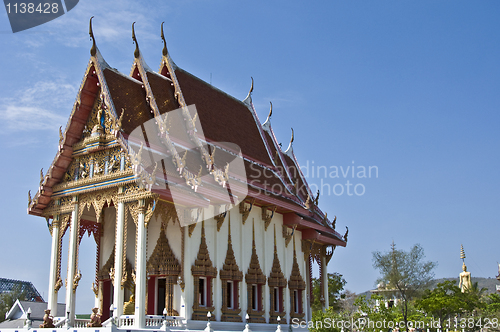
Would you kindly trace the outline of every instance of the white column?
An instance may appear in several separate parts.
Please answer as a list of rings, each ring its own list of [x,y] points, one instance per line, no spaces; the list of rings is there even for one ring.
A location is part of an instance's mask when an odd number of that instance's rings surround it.
[[[115,250],[114,279],[113,310],[113,317],[118,318],[123,314],[124,294],[121,283],[123,266],[124,233],[125,213],[125,207],[124,202],[118,202],[117,211],[116,227]],[[119,192],[123,192],[123,188],[120,188]],[[102,309],[105,310],[106,308]]]
[[[321,258],[322,274],[321,278],[322,278],[324,302],[323,310],[326,310],[329,306],[328,289],[327,266],[326,261],[326,257],[325,253],[326,253],[325,247],[322,247],[320,256]]]
[[[305,271],[305,275],[306,287],[304,291],[303,292],[303,309],[305,313],[305,317],[306,321],[308,321],[312,320],[311,306],[310,297],[310,286],[309,288],[310,282],[309,260],[310,259],[308,255],[306,260],[305,258],[303,262],[304,267],[303,271]]]
[[[59,245],[60,222],[60,216],[55,214],[52,224],[52,237],[51,254],[49,278],[48,299],[48,304],[47,308],[51,311],[51,315],[56,316],[57,314],[57,297],[58,293],[55,289],[55,285],[57,276],[57,269],[59,252],[58,243]]]
[[[78,196],[73,196],[73,205],[74,205],[71,218],[70,239],[69,247],[68,262],[68,269],[66,289],[66,312],[65,314],[69,312],[69,326],[74,326],[74,320],[75,316],[74,307],[74,299],[75,293],[73,290],[73,282],[76,272],[77,247],[78,243],[78,236],[79,230],[77,229],[79,224],[78,215]]]
[[[146,293],[146,236],[145,213],[145,200],[141,199],[139,202],[139,208],[137,230],[137,259],[136,274],[135,297],[135,327],[139,329],[145,328],[145,305]]]

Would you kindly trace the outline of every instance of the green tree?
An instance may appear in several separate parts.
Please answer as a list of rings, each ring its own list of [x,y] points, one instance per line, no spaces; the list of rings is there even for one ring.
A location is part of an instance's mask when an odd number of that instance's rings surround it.
[[[464,292],[456,285],[456,281],[448,281],[439,284],[432,290],[425,290],[421,299],[417,300],[417,306],[428,314],[433,316],[439,323],[441,329],[444,323],[448,321],[447,327],[455,326],[453,324],[458,324],[457,328],[464,328],[471,329],[467,322],[465,323],[467,317],[476,317],[473,321],[477,321],[477,311],[485,308],[486,303],[481,300],[485,289],[478,290],[477,284]],[[461,327],[460,324],[466,324]]]
[[[6,314],[11,308],[17,299],[21,300],[22,301],[27,300],[26,295],[26,291],[22,289],[23,288],[19,285],[15,285],[10,292],[8,292],[0,294],[0,322],[5,320],[5,316]]]
[[[442,328],[442,324],[448,319],[457,315],[461,314],[464,310],[465,303],[463,302],[464,297],[460,289],[456,284],[456,281],[451,281],[447,280],[437,285],[437,287],[432,290],[426,289],[421,299],[417,300],[417,307],[423,310],[434,317],[435,319],[439,321],[439,328]]]
[[[335,273],[327,273],[328,288],[329,300],[329,305],[334,311],[338,311],[341,309],[341,305],[340,300],[346,296],[343,292],[346,281],[341,274]],[[314,300],[311,306],[313,311],[322,311],[321,295],[320,282],[319,278],[313,278],[312,282],[313,290],[313,294]]]
[[[410,301],[419,295],[430,283],[434,276],[433,270],[437,263],[428,261],[428,262],[423,261],[425,256],[423,248],[418,244],[414,245],[412,249],[408,252],[401,250],[397,250],[393,241],[391,251],[384,253],[377,251],[373,253],[373,266],[380,271],[381,277],[376,282],[385,284],[388,291],[398,297],[403,302],[399,307],[406,328],[408,321],[409,305]]]

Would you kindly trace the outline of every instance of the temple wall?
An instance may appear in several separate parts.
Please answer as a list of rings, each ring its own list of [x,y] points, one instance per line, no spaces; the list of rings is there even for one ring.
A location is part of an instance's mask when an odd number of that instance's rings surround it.
[[[218,276],[213,283],[213,303],[215,308],[214,315],[216,320],[220,320],[221,316],[222,296],[222,287],[219,275],[226,257],[228,246],[228,222],[231,218],[231,230],[232,244],[236,262],[243,275],[247,273],[252,253],[252,225],[255,224],[255,238],[256,250],[261,268],[264,274],[269,277],[272,267],[274,255],[274,227],[276,227],[276,239],[278,256],[282,270],[286,279],[290,278],[293,262],[293,239],[286,248],[285,241],[282,235],[283,216],[276,212],[266,231],[260,208],[254,207],[243,226],[242,217],[237,206],[228,212],[220,230],[217,232],[217,222],[214,218],[206,219],[205,224],[205,231],[206,241],[212,264],[217,268]],[[201,241],[201,222],[197,224],[190,238],[186,232],[185,267],[185,280],[186,286],[184,294],[186,300],[185,317],[190,318],[194,299],[193,282],[190,266],[194,265]],[[306,274],[304,256],[301,250],[301,231],[295,231],[295,240],[297,257],[301,276],[306,280]],[[239,286],[239,305],[241,309],[241,317],[245,316],[247,308],[247,287],[244,277]],[[269,288],[267,284],[263,289],[263,303],[266,321],[269,319],[270,301]],[[288,317],[290,309],[290,299],[288,287],[284,292],[284,306]],[[180,247],[172,246],[171,236],[176,237],[178,236],[170,233],[170,227],[168,237],[173,250]],[[303,291],[303,301],[304,305],[307,291]]]

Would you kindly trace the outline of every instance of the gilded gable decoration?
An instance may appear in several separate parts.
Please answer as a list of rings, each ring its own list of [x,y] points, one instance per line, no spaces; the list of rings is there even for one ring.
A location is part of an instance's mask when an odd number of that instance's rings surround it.
[[[223,267],[220,271],[220,278],[222,281],[222,315],[221,320],[231,322],[241,322],[242,320],[241,316],[239,315],[241,311],[239,303],[239,284],[243,279],[243,274],[240,270],[236,262],[232,245],[231,232],[231,223],[230,216],[229,214],[228,227],[228,247]],[[230,303],[228,303],[228,290],[232,294],[232,308]],[[228,289],[228,283],[232,290]],[[227,282],[231,280],[231,284]]]

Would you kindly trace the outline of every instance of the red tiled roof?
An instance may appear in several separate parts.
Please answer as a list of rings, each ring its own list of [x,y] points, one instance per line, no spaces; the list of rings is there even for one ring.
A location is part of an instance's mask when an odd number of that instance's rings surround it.
[[[188,105],[195,104],[200,121],[203,127],[204,135],[208,140],[218,142],[231,142],[239,145],[242,151],[243,155],[247,156],[254,160],[268,165],[272,165],[265,146],[256,123],[251,112],[244,103],[231,97],[181,69],[177,69],[175,73],[181,87],[183,95]]]

